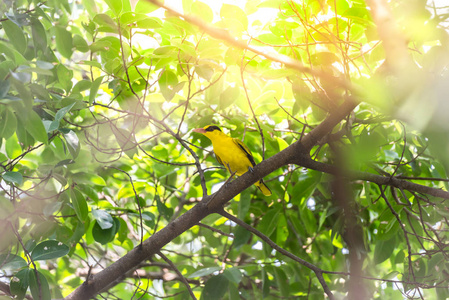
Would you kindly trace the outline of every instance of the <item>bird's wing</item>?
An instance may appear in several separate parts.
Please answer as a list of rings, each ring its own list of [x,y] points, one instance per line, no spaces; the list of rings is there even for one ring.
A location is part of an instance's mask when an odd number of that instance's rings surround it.
[[[251,162],[252,166],[254,166],[256,165],[253,157],[250,150],[243,142],[236,138],[233,138],[234,143],[243,151],[250,162]]]
[[[216,158],[218,162],[222,165],[224,165],[224,164],[221,158],[215,153]]]

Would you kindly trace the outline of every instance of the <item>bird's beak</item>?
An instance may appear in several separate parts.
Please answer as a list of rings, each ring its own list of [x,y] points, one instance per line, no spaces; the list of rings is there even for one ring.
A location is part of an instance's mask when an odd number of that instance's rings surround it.
[[[197,128],[193,130],[193,132],[202,133],[203,134],[207,131],[205,129],[201,128]]]

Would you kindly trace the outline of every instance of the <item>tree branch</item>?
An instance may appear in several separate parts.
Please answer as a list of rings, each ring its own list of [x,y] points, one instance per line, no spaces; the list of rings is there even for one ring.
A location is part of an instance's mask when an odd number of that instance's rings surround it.
[[[372,182],[379,185],[384,185],[391,186],[402,189],[430,195],[441,198],[449,199],[449,192],[444,190],[430,187],[414,183],[401,179],[395,178],[397,177],[384,176],[358,171],[348,171],[346,175],[353,180],[362,180]],[[339,170],[336,166],[311,160],[302,160],[301,166],[330,174],[338,174]]]
[[[132,250],[101,272],[93,276],[87,281],[80,286],[71,294],[66,299],[70,300],[79,299],[89,299],[100,292],[116,284],[117,274],[125,274],[129,271],[135,269],[143,261],[149,258],[158,252],[163,247],[175,238],[192,227],[196,225],[204,218],[210,214],[221,211],[225,204],[254,183],[277,169],[290,163],[295,163],[301,165],[307,164],[311,160],[308,153],[315,143],[328,133],[352,110],[355,105],[352,101],[346,101],[342,106],[333,113],[301,140],[294,143],[282,151],[258,164],[253,168],[253,172],[248,172],[228,184],[225,189],[220,189],[217,193],[204,196],[202,200],[191,209],[173,221]]]
[[[160,251],[156,254],[158,255],[169,264],[174,271],[175,271],[179,278],[184,284],[188,290],[191,297],[196,300],[197,299],[194,294],[187,280],[182,274],[179,270],[170,259],[160,252]]]
[[[350,113],[356,104],[349,99],[331,114],[300,141],[294,143],[282,151],[258,164],[253,168],[253,172],[248,172],[228,184],[225,189],[220,189],[217,193],[204,196],[202,200],[191,209],[154,234],[140,245],[129,252],[124,256],[101,272],[95,275],[69,295],[66,299],[71,300],[78,299],[82,300],[90,298],[114,284],[117,278],[117,274],[123,274],[135,268],[143,261],[151,257],[172,240],[195,225],[210,214],[220,212],[225,204],[254,183],[282,166],[292,163],[308,168],[332,174],[336,174],[336,167],[312,160],[309,155],[310,149]],[[391,177],[387,177],[361,172],[348,172],[351,179],[367,180],[382,185],[389,185],[421,193],[426,193],[438,197],[449,199],[449,192],[409,182]]]

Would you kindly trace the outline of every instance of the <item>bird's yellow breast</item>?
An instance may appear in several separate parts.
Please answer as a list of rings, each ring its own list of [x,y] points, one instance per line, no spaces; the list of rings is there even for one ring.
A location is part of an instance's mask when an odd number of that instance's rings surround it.
[[[239,176],[247,172],[252,165],[246,154],[231,137],[227,136],[223,136],[216,140],[212,140],[213,148],[218,160],[222,162],[225,167],[232,173],[235,172]]]

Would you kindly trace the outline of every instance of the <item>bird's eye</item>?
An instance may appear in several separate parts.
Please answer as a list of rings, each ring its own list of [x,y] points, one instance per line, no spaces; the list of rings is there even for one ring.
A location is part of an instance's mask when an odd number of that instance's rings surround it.
[[[215,130],[221,131],[221,129],[217,126],[210,126],[208,127],[204,130],[211,132]]]

